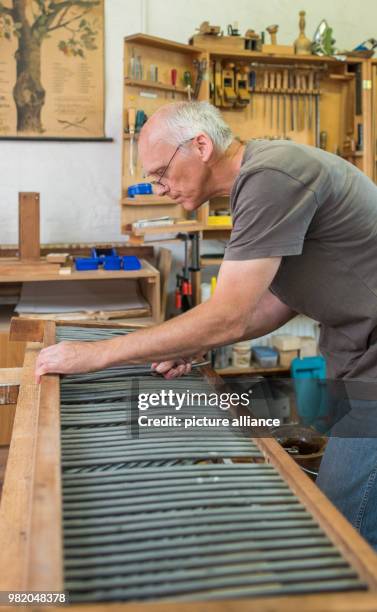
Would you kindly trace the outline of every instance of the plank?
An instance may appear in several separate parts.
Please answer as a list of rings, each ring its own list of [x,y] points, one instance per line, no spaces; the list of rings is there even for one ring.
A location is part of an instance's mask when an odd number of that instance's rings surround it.
[[[375,594],[355,592],[356,593],[339,593],[323,595],[311,595],[236,599],[229,599],[221,601],[205,602],[187,602],[179,601],[179,612],[289,612],[293,610],[309,612],[356,612],[375,612],[377,607],[377,599]],[[122,604],[118,603],[106,604],[73,605],[69,607],[70,612],[177,612],[177,602],[166,601],[159,603],[136,603]],[[44,612],[45,608],[38,606],[33,606],[33,612]],[[50,612],[61,612],[61,607],[49,607]]]
[[[27,588],[27,577],[28,573],[31,517],[31,508],[33,492],[33,485],[39,405],[39,389],[34,380],[35,363],[41,344],[29,343],[26,348],[24,364],[21,380],[20,389],[8,459],[0,507],[0,591],[15,590],[22,590]]]
[[[19,195],[19,254],[21,260],[30,261],[38,261],[40,257],[40,198],[39,193],[31,192],[21,192]]]
[[[48,375],[42,377],[40,393],[39,411],[32,506],[29,571],[27,589],[33,591],[63,591],[62,515],[60,451],[60,402],[59,375]],[[44,347],[55,343],[55,324],[51,322],[45,322]]]

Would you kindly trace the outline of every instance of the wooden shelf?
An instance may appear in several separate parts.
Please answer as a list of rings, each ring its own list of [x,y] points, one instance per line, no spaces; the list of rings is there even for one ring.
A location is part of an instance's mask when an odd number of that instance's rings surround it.
[[[178,222],[173,224],[164,226],[154,227],[136,228],[132,228],[132,230],[125,230],[126,232],[135,236],[153,235],[154,234],[158,235],[161,234],[176,234],[182,232],[194,232],[203,230],[203,226],[197,222]]]
[[[130,43],[141,44],[152,47],[157,48],[164,50],[188,54],[199,54],[206,51],[202,49],[194,46],[189,46],[186,44],[164,39],[154,36],[139,33],[137,34],[131,35],[124,38],[125,41]]]
[[[242,374],[253,374],[260,375],[276,373],[283,374],[289,374],[291,369],[279,366],[270,368],[264,368],[256,366],[249,366],[251,367],[239,368],[231,367],[219,369],[216,369],[216,372],[221,376],[234,376]]]
[[[306,63],[319,63],[340,65],[340,61],[332,57],[311,55],[304,56],[292,54],[277,54],[244,50],[234,50],[234,51],[223,48],[223,49],[218,48],[208,51],[211,57],[242,59],[258,60],[259,59],[264,61],[279,62],[286,62],[290,60],[292,64],[299,63],[299,64]]]
[[[154,206],[167,205],[178,206],[179,204],[166,196],[159,196],[153,194],[149,195],[140,195],[133,198],[127,197],[123,197],[121,200],[121,204],[124,206]]]
[[[2,258],[0,261],[0,283],[6,283],[38,281],[69,281],[92,280],[127,279],[134,279],[158,276],[158,271],[150,264],[146,260],[141,260],[142,265],[142,269],[138,270],[128,271],[121,270],[117,271],[108,271],[103,269],[87,271],[77,271],[72,267],[71,273],[67,274],[60,272],[59,267],[55,264],[49,264],[51,271],[49,271],[47,265],[39,266],[37,262],[34,266],[32,262],[24,264],[15,258]]]
[[[174,94],[177,93],[187,95],[187,89],[183,87],[174,87],[171,85],[153,81],[132,79],[128,77],[125,77],[125,85],[137,87],[142,88],[155,89],[170,92]]]

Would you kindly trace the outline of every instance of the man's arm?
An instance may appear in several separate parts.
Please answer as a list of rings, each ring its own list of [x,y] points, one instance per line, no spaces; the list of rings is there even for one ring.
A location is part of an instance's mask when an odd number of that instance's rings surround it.
[[[96,370],[123,363],[136,364],[150,361],[159,362],[181,358],[189,358],[200,353],[205,353],[210,349],[267,333],[271,325],[263,325],[263,314],[258,312],[265,301],[265,308],[275,310],[273,306],[274,295],[265,295],[279,267],[281,258],[275,257],[245,261],[224,261],[220,269],[216,291],[210,299],[178,317],[152,328],[147,328],[128,335],[97,342],[64,342],[42,350],[37,361],[36,372],[37,381],[44,374],[51,372],[63,374]],[[286,316],[287,311],[285,306],[283,310]]]
[[[277,298],[271,291],[267,290],[260,300],[252,316],[244,337],[242,339],[244,340],[257,338],[265,335],[279,328],[298,314]],[[191,369],[191,360],[186,361],[181,359],[174,360],[152,363],[152,369],[169,379],[181,376],[190,373]]]

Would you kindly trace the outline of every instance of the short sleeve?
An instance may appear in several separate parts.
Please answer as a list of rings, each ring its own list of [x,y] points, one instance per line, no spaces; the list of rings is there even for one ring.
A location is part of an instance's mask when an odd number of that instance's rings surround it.
[[[224,260],[243,260],[301,254],[306,233],[314,215],[317,209],[317,201],[314,192],[297,179],[279,170],[271,169],[264,169],[242,175],[238,178],[232,196],[232,203],[233,228],[224,256]]]

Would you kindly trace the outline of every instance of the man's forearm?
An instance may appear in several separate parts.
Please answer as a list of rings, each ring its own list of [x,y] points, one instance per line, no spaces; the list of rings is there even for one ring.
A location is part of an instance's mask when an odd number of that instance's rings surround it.
[[[152,328],[147,328],[125,336],[121,336],[97,343],[99,360],[103,360],[102,367],[106,367],[126,362],[131,364],[144,363],[148,361],[158,361],[173,360],[180,357],[189,358],[200,353],[204,353],[213,348],[234,342],[242,338],[245,329],[244,324],[238,313],[234,313],[225,305],[215,304],[210,300],[177,317]]]

